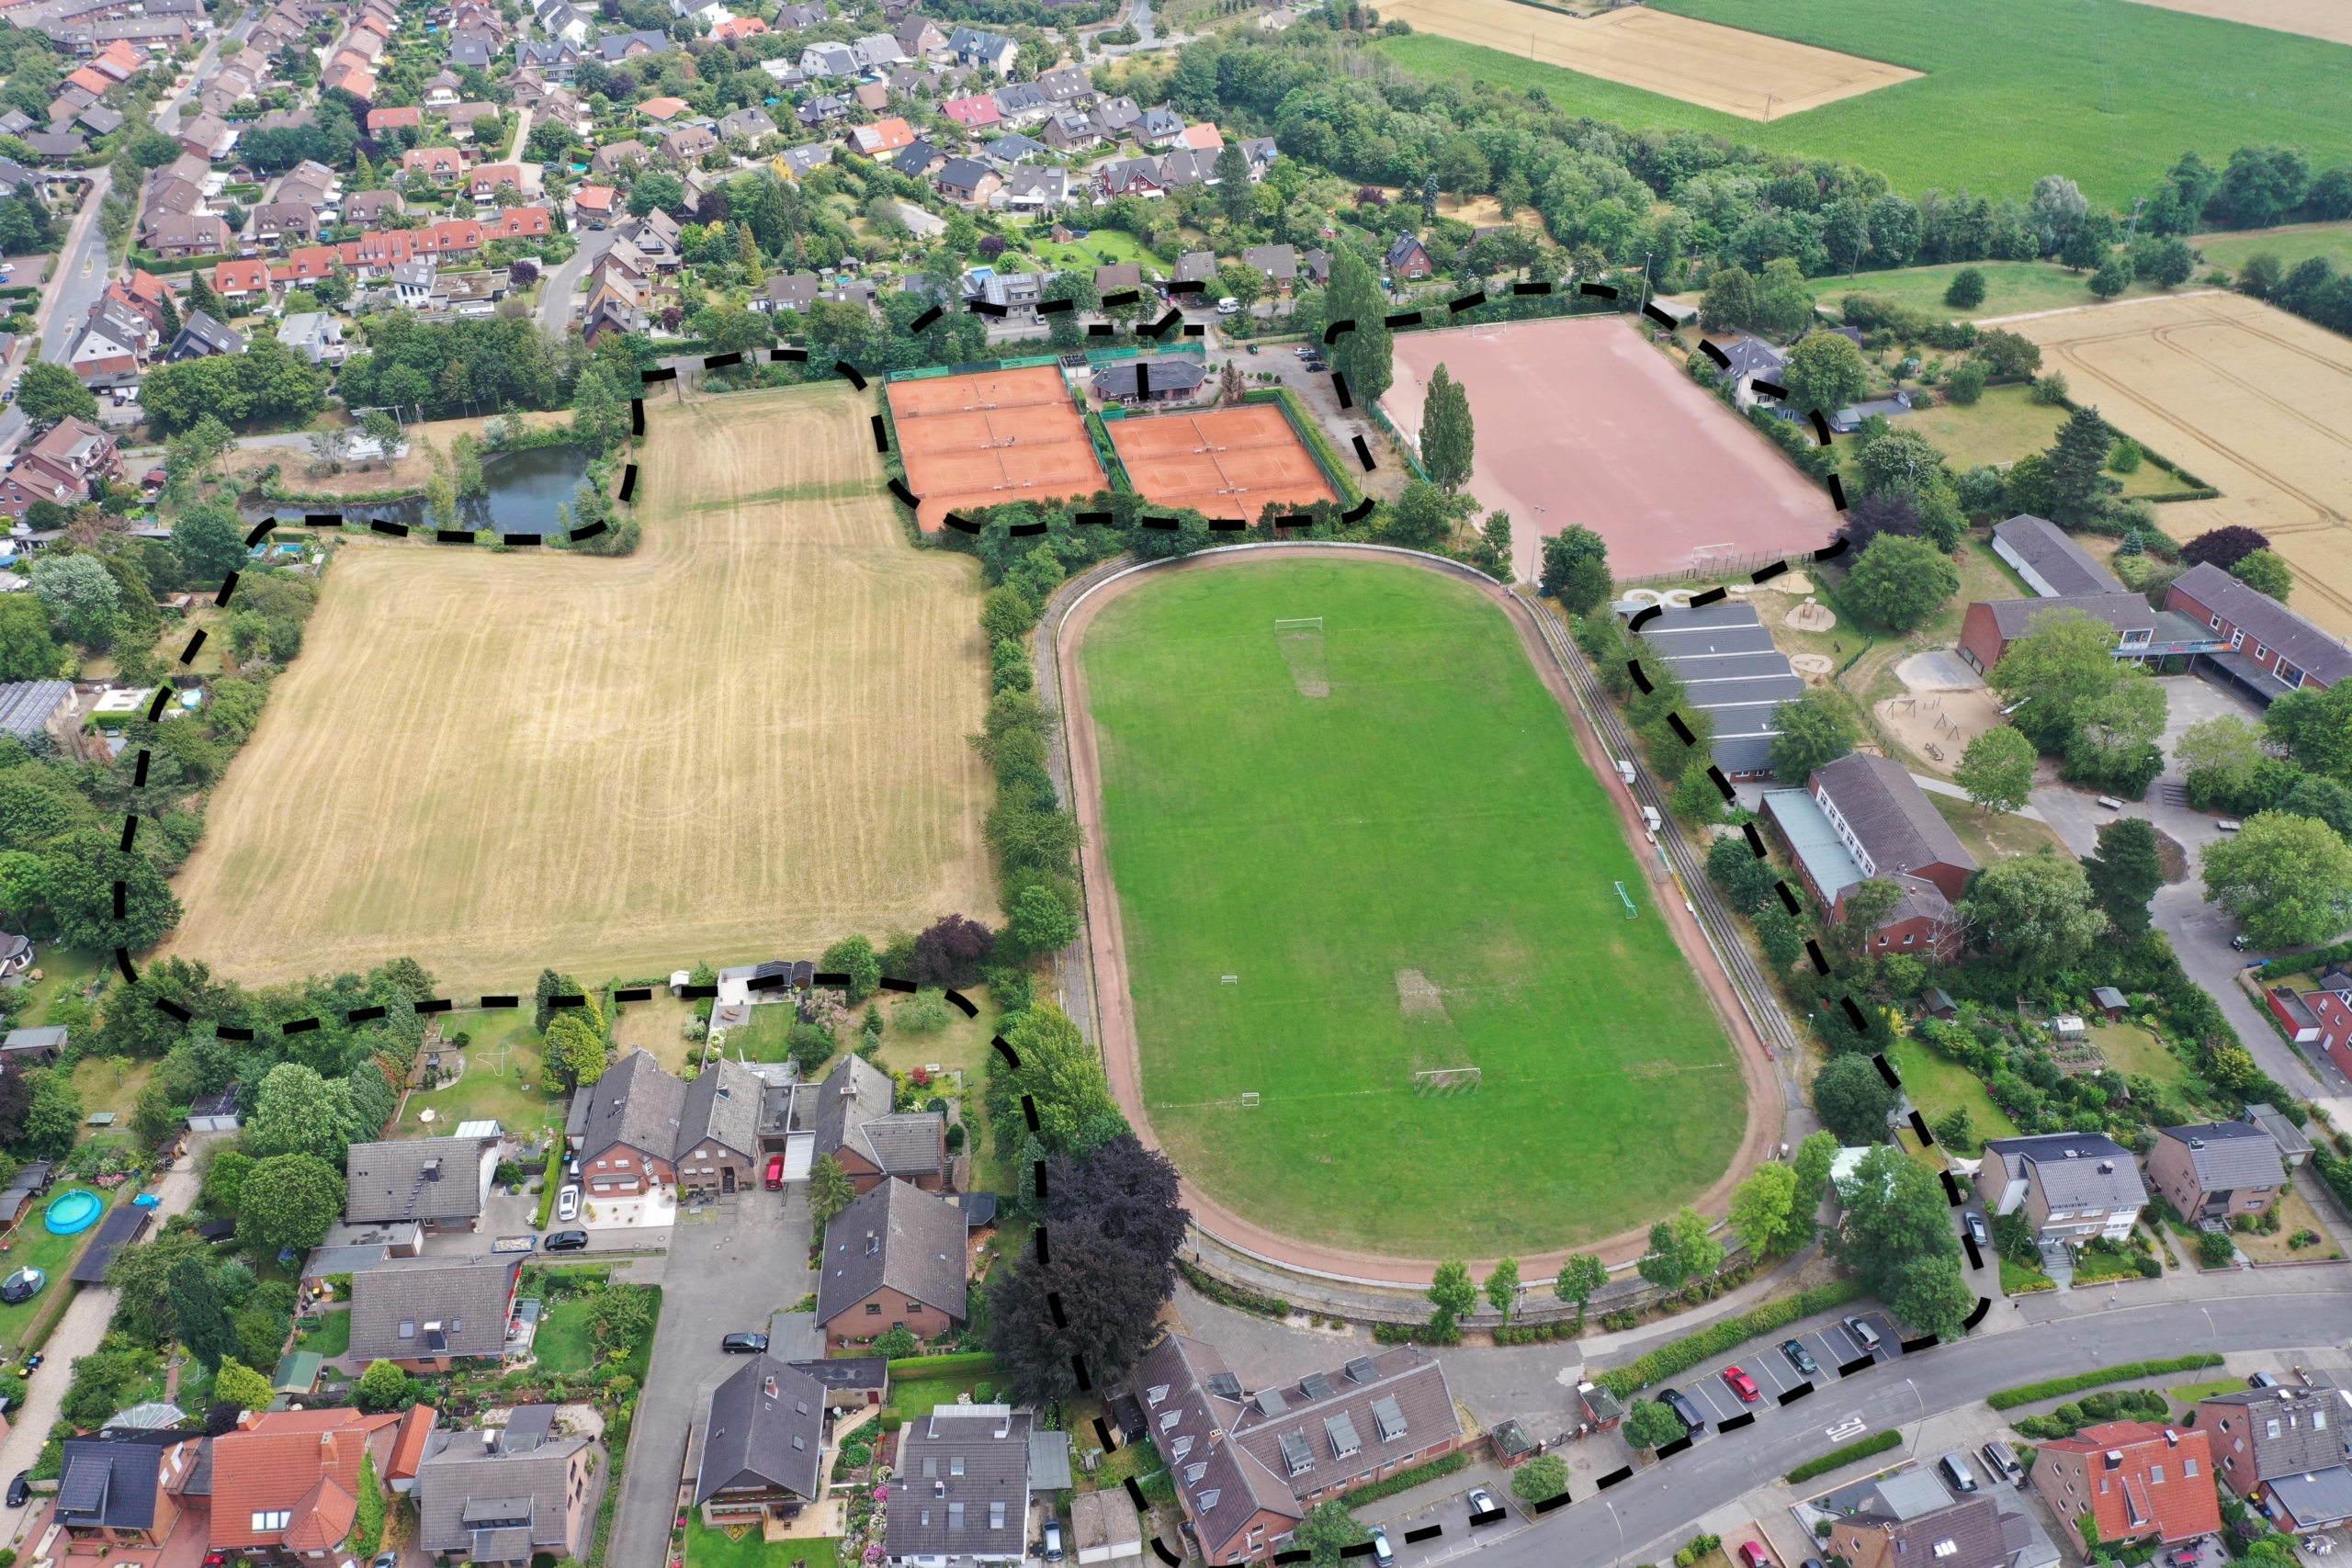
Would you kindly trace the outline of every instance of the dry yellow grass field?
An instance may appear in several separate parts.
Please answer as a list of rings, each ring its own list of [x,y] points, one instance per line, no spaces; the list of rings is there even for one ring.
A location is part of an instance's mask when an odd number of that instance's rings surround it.
[[[816,387],[650,407],[638,497],[645,540],[632,557],[500,554],[358,541],[336,556],[305,645],[213,802],[206,839],[176,886],[188,913],[171,947],[253,983],[415,955],[452,994],[526,990],[547,964],[590,982],[713,962],[809,956],[840,934],[918,926],[949,910],[992,917],[992,882],[980,836],[988,774],[965,739],[979,726],[987,684],[975,562],[910,547],[886,496],[867,423],[873,395]]]
[[[1393,0],[1380,8],[1384,18],[1408,20],[1416,31],[1476,44],[1759,121],[1856,96],[1921,75],[1913,70],[1632,5],[1588,19],[1502,0]]]
[[[2352,406],[2352,342],[2242,295],[2202,293],[2017,318],[2007,324],[2043,346],[2044,367],[2065,374],[2072,398],[2223,492],[2217,500],[2162,504],[2157,518],[2169,535],[2182,540],[2226,525],[2247,525],[2266,534],[2298,575],[2290,606],[2339,637],[2352,633],[2352,429],[2343,412]]]
[[[2352,45],[2352,7],[2340,0],[2139,0],[2163,8]]]
[[[401,490],[420,494],[459,434],[470,434],[481,441],[484,422],[477,417],[411,423],[407,428],[412,443],[401,457],[346,465],[340,474],[311,473],[316,457],[307,445],[251,446],[232,449],[222,459],[223,469],[233,480],[253,481],[267,466],[279,466],[282,484],[294,492],[344,496],[381,493]],[[533,412],[514,415],[533,429],[570,423],[570,413]]]

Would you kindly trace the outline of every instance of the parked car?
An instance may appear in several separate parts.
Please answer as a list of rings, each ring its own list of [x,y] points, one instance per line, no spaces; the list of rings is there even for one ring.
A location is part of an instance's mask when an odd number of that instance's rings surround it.
[[[1485,1487],[1474,1487],[1468,1492],[1467,1500],[1470,1514],[1474,1517],[1498,1511],[1498,1506],[1490,1493]]]
[[[1229,317],[1239,313],[1241,307],[1238,299],[1234,297],[1220,298],[1216,306],[1216,314]]]
[[[1058,1517],[1048,1517],[1044,1528],[1044,1540],[1042,1555],[1046,1562],[1057,1562],[1062,1560],[1064,1553],[1061,1525]]]
[[[1705,1417],[1692,1400],[1674,1388],[1668,1387],[1660,1390],[1657,1401],[1665,1404],[1675,1413],[1688,1429],[1694,1431],[1705,1426]]]
[[[1962,1493],[1973,1493],[1979,1489],[1979,1483],[1965,1456],[1956,1451],[1942,1456],[1938,1461],[1937,1467],[1955,1491]]]
[[[1972,1210],[1967,1213],[1966,1218],[1970,1235],[1981,1247],[1989,1245],[1989,1232],[1981,1213]]]
[[[2012,1483],[2021,1483],[2023,1475],[2022,1467],[2014,1450],[2005,1442],[1996,1440],[1985,1443],[1980,1450],[1992,1472]]]
[[[1773,1568],[1770,1556],[1761,1544],[1756,1541],[1750,1540],[1740,1543],[1738,1556],[1745,1568]]]
[[[1841,1325],[1864,1352],[1873,1352],[1880,1347],[1881,1337],[1873,1327],[1859,1316],[1849,1315],[1841,1319]]]
[[[2265,1371],[2259,1371],[2251,1375],[2247,1380],[2249,1388],[2261,1389],[2274,1388],[2278,1386],[2278,1381],[2274,1375]]]
[[[1384,1528],[1378,1525],[1368,1527],[1375,1568],[1393,1568],[1396,1561],[1396,1556]]]
[[[2235,952],[2246,952],[2252,945],[2251,938],[2244,932],[2231,938],[2230,945]]]
[[[1760,1399],[1760,1390],[1753,1378],[1738,1366],[1735,1365],[1724,1369],[1720,1375],[1727,1386],[1745,1403],[1755,1403]]]
[[[548,1252],[577,1250],[584,1250],[589,1245],[588,1233],[578,1228],[552,1233],[548,1235],[543,1245],[543,1250]]]
[[[1310,358],[1317,356],[1317,351],[1313,344],[1302,344],[1295,348],[1295,352],[1300,358]]]
[[[577,1186],[566,1185],[559,1193],[555,1216],[559,1221],[568,1223],[578,1217],[581,1204],[581,1190]]]
[[[1810,1378],[1819,1371],[1817,1363],[1801,1341],[1792,1339],[1783,1343],[1780,1348],[1784,1357],[1800,1375]]]
[[[25,1506],[29,1497],[29,1469],[18,1472],[9,1484],[6,1495],[6,1507],[18,1508]]]
[[[781,1190],[784,1185],[784,1156],[774,1156],[767,1163],[765,1173],[765,1189],[772,1191]]]
[[[26,1267],[16,1270],[0,1282],[0,1303],[14,1305],[29,1300],[45,1286],[47,1279],[45,1272],[38,1268]]]
[[[724,1354],[758,1354],[766,1352],[770,1338],[766,1334],[752,1332],[739,1332],[723,1335],[721,1348]]]
[[[2243,830],[2244,825],[2242,820],[2231,818],[2218,818],[2215,824],[2217,830],[2226,833],[2235,833]]]

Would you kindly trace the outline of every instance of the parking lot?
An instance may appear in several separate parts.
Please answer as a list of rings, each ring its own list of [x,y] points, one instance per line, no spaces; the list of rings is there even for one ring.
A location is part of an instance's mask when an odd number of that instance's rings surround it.
[[[1900,1329],[1882,1312],[1855,1314],[1880,1337],[1876,1350],[1867,1350],[1840,1320],[1749,1346],[1738,1355],[1705,1364],[1670,1384],[1692,1402],[1705,1420],[1690,1434],[1695,1443],[1721,1430],[1721,1423],[1747,1416],[1761,1419],[1779,1409],[1783,1398],[1808,1385],[1823,1391],[1839,1381],[1840,1368],[1865,1362],[1874,1365],[1901,1359]],[[1754,1380],[1759,1396],[1752,1403],[1745,1401],[1723,1380],[1723,1371],[1735,1365]],[[1791,1337],[1803,1347],[1818,1370],[1806,1376],[1780,1347]],[[1666,1388],[1649,1391],[1647,1397],[1660,1398]]]

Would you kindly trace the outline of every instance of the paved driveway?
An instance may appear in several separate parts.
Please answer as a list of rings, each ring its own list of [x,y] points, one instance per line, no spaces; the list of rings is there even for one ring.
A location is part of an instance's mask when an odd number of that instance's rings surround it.
[[[638,1405],[615,1529],[605,1560],[616,1564],[655,1564],[663,1561],[690,1425],[701,1418],[711,1389],[743,1363],[719,1351],[720,1336],[738,1330],[764,1331],[774,1312],[790,1309],[816,1282],[805,1261],[811,1236],[805,1184],[795,1184],[781,1194],[760,1191],[741,1194],[738,1204],[686,1218],[672,1229],[662,1305],[648,1383]],[[596,1238],[629,1233],[591,1233]]]

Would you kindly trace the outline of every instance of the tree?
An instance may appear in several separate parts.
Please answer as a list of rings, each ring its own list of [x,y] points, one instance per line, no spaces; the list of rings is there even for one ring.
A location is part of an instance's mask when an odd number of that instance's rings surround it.
[[[1424,550],[1440,550],[1447,544],[1457,514],[1449,496],[1437,486],[1416,478],[1408,478],[1398,499],[1387,508],[1382,528],[1387,540],[1403,547]]]
[[[824,951],[818,965],[820,971],[849,976],[845,997],[852,1005],[864,1000],[878,990],[881,970],[879,959],[869,939],[863,935],[854,935],[834,942]]]
[[[808,1201],[813,1222],[820,1235],[830,1221],[852,1204],[857,1198],[854,1184],[833,1154],[825,1154],[818,1156],[812,1167],[808,1189]]]
[[[2352,782],[2352,682],[2339,682],[2323,691],[2308,686],[2277,696],[2263,717],[2264,729],[2274,742],[2285,748],[2296,763],[2312,772]]]
[[[1131,1133],[1112,1139],[1086,1155],[1058,1156],[1048,1163],[1048,1199],[1042,1206],[1041,1217],[1057,1239],[1080,1235],[1122,1251],[1130,1271],[1158,1281],[1163,1297],[1172,1292],[1176,1278],[1174,1262],[1192,1220],[1182,1203],[1179,1174],[1165,1154],[1144,1148]]]
[[[1758,293],[1757,325],[1763,331],[1781,337],[1792,336],[1805,329],[1814,320],[1815,299],[1805,282],[1803,265],[1792,256],[1781,256],[1766,263]]]
[[[2207,897],[2238,916],[2247,935],[2263,946],[2291,946],[2335,941],[2352,922],[2352,850],[2334,829],[2313,818],[2267,810],[2246,819],[2242,832],[2207,846],[2201,859]]]
[[[2078,407],[2072,412],[2047,455],[2051,521],[2066,529],[2078,528],[2098,517],[2106,509],[2106,493],[2099,479],[2113,445],[2113,433],[2093,407]]]
[[[2232,575],[2261,593],[2282,603],[2288,599],[2294,586],[2294,575],[2284,559],[2272,550],[2265,548],[2249,552],[2229,569]]]
[[[348,1088],[339,1081],[330,1082],[311,1067],[299,1062],[283,1062],[271,1068],[259,1086],[246,1134],[247,1142],[257,1156],[308,1154],[339,1164],[356,1129]]]
[[[618,1351],[625,1355],[642,1344],[654,1326],[654,1315],[648,1293],[640,1288],[615,1285],[595,1294],[588,1313],[589,1330],[600,1351],[608,1354]]]
[[[1386,307],[1376,275],[1367,261],[1349,243],[1332,246],[1329,282],[1326,289],[1325,313],[1329,321],[1353,321],[1356,326],[1338,338],[1329,352],[1334,369],[1345,377],[1354,400],[1362,406],[1374,406],[1393,382],[1393,335],[1383,323]]]
[[[2231,525],[2203,533],[2181,547],[2180,556],[2185,565],[2212,564],[2227,570],[2253,551],[2268,548],[2270,540],[2257,530],[2241,525]]]
[[[1628,1409],[1623,1426],[1625,1439],[1636,1450],[1657,1450],[1688,1436],[1688,1429],[1674,1411],[1661,1403],[1637,1398]]]
[[[1005,935],[1018,953],[1038,954],[1057,952],[1075,940],[1079,932],[1079,921],[1050,887],[1034,884],[1023,889],[1015,903]]]
[[[1897,1104],[1896,1091],[1885,1083],[1870,1058],[1855,1053],[1834,1057],[1821,1070],[1811,1088],[1816,1114],[1844,1145],[1852,1146],[1885,1139],[1888,1116]]]
[[[376,1552],[382,1540],[385,1515],[385,1497],[379,1479],[373,1451],[363,1450],[356,1479],[354,1525],[346,1544],[353,1556],[359,1561],[367,1561]]]
[[[1746,328],[1756,321],[1758,307],[1755,279],[1747,270],[1735,265],[1709,276],[1702,302],[1702,326],[1709,330]]]
[[[1987,809],[2006,813],[2018,811],[2030,799],[2037,757],[2032,744],[2018,728],[1997,725],[1969,740],[1955,772],[1955,779],[1973,803]]]
[[[2274,809],[2322,820],[2352,842],[2352,790],[2333,777],[2308,773],[2298,780],[2277,803]]]
[[[1574,1254],[1566,1258],[1555,1278],[1555,1293],[1559,1300],[1575,1302],[1579,1311],[1579,1316],[1594,1293],[1607,1283],[1608,1271],[1601,1260],[1592,1255]]]
[[[1799,1203],[1797,1176],[1792,1167],[1774,1161],[1758,1167],[1734,1192],[1728,1218],[1731,1227],[1757,1259],[1792,1249],[1809,1238],[1813,1222],[1811,1206]]]
[[[244,1182],[257,1162],[252,1156],[233,1148],[221,1148],[213,1157],[211,1169],[203,1183],[202,1195],[205,1206],[220,1213],[233,1214],[237,1212]]]
[[[2042,752],[2062,752],[2075,732],[2083,707],[2109,689],[2119,677],[2112,651],[2118,635],[2111,626],[2071,608],[2038,615],[2027,635],[2013,641],[1987,676],[1987,684],[2013,712],[2010,720]]]
[[[1004,1282],[989,1291],[989,1348],[1011,1375],[1015,1393],[1023,1402],[1069,1399],[1080,1391],[1078,1364],[1083,1363],[1087,1382],[1099,1389],[1121,1381],[1158,1334],[1157,1319],[1168,1297],[1159,1279],[1134,1266],[1133,1256],[1120,1246],[1080,1233],[1054,1235],[1046,1264],[1028,1254]]]
[[[1942,1189],[1926,1168],[1889,1145],[1866,1155],[1846,1187],[1848,1200],[1837,1242],[1837,1253],[1903,1323],[1928,1335],[1958,1336],[1975,1301],[1962,1276],[1960,1250]]]
[[[1607,564],[1607,544],[1597,533],[1580,525],[1574,525],[1558,535],[1544,538],[1540,592],[1555,597],[1571,615],[1587,615],[1606,602],[1613,591],[1613,579]]]
[[[1848,597],[1860,615],[1891,630],[1908,631],[1925,623],[1959,590],[1959,577],[1948,558],[1928,542],[1897,535],[1882,534],[1863,550],[1849,573]]]
[[[1791,1163],[1796,1179],[1796,1195],[1793,1201],[1794,1210],[1810,1220],[1822,1202],[1829,1172],[1841,1145],[1834,1134],[1824,1131],[1808,1134],[1800,1144]]]
[[[1994,376],[2005,380],[2020,379],[2030,376],[2041,366],[2042,355],[2040,346],[2022,334],[2003,329],[1996,329],[1980,334],[1973,351],[1975,356],[1986,364]]]
[[[371,1362],[359,1380],[356,1391],[358,1405],[363,1411],[381,1412],[399,1408],[409,1393],[410,1381],[406,1373],[395,1363],[387,1359],[379,1359]]]
[[[1985,297],[1984,275],[1975,267],[1965,267],[1954,276],[1944,295],[1944,304],[1959,310],[1972,310],[1982,304]]]
[[[1725,1248],[1711,1235],[1707,1217],[1687,1204],[1669,1219],[1655,1223],[1649,1234],[1649,1251],[1637,1265],[1637,1269],[1647,1281],[1664,1290],[1674,1290],[1691,1280],[1710,1277],[1723,1260]]]
[[[2162,770],[2163,757],[2156,743],[2163,732],[2169,709],[2164,688],[2136,665],[2118,663],[2110,685],[2078,709],[2076,728],[2066,748],[2066,777],[2137,797]]]
[[[244,1181],[239,1206],[240,1235],[259,1243],[266,1256],[284,1248],[304,1249],[316,1246],[341,1213],[346,1201],[345,1180],[338,1168],[313,1155],[294,1152],[260,1160]]]
[[[1216,194],[1217,205],[1229,224],[1238,229],[1249,226],[1256,216],[1255,191],[1250,174],[1248,156],[1236,140],[1228,141],[1218,155],[1214,170],[1217,182]]]
[[[1419,438],[1422,464],[1431,480],[1450,495],[1459,491],[1470,476],[1474,461],[1475,432],[1465,389],[1451,378],[1443,363],[1437,366],[1427,389]]]
[[[1773,903],[1778,878],[1770,862],[1756,857],[1742,836],[1727,836],[1717,839],[1709,851],[1706,864],[1709,879],[1717,884],[1736,913],[1752,915]],[[1782,772],[1783,778],[1802,779],[1805,773]]]
[[[2174,761],[2186,776],[2190,802],[2202,810],[2222,806],[2236,809],[2267,765],[2276,765],[2264,750],[2262,732],[2235,714],[2224,714],[2188,727],[2175,744]],[[2276,723],[2278,707],[2290,699],[2282,695],[2265,717],[2266,724]]]
[[[174,1263],[169,1273],[169,1294],[176,1323],[178,1338],[205,1368],[218,1371],[222,1359],[237,1348],[235,1336],[216,1292],[212,1278],[202,1261],[195,1257],[186,1257]]]
[[[1499,1259],[1485,1284],[1484,1294],[1506,1325],[1510,1322],[1517,1298],[1521,1277],[1520,1266],[1517,1258],[1507,1256]]]
[[[1110,1093],[1099,1057],[1065,1013],[1050,1001],[1039,1000],[1023,1011],[1005,1036],[1019,1060],[1017,1068],[992,1056],[986,1092],[990,1122],[1008,1138],[1023,1124],[1023,1095],[1029,1095],[1038,1113],[1037,1143],[1048,1153],[1084,1153],[1130,1131]]]
[[[51,634],[49,609],[33,595],[15,594],[0,598],[0,681],[15,682],[45,679],[57,673],[61,652]]]
[[[1317,1506],[1294,1529],[1293,1547],[1309,1552],[1313,1568],[1338,1568],[1347,1548],[1362,1545],[1370,1540],[1369,1531],[1358,1522],[1343,1500],[1334,1496]]]
[[[1842,698],[1827,688],[1814,688],[1775,708],[1773,723],[1780,732],[1771,742],[1770,758],[1778,777],[1792,782],[1804,780],[1813,770],[1850,753],[1859,736]]]
[[[95,395],[74,370],[64,365],[37,360],[27,367],[19,377],[17,404],[28,420],[40,426],[51,426],[69,417],[95,423],[99,415]]]
[[[2086,875],[2078,861],[2046,851],[2003,860],[1979,873],[1956,908],[1986,949],[2009,960],[2022,974],[2040,975],[2068,967],[2086,954],[2109,925],[2105,912],[2093,901]]]
[[[277,1396],[267,1377],[232,1359],[225,1359],[220,1362],[214,1382],[213,1393],[216,1400],[250,1411],[266,1411],[275,1401]],[[396,1374],[404,1391],[407,1379],[390,1361],[379,1361],[373,1366],[388,1368]]]
[[[119,584],[99,558],[82,554],[61,556],[48,551],[34,563],[31,572],[34,594],[50,612],[60,631],[71,640],[90,647],[103,647],[114,634],[120,592]]]
[[[2127,818],[2103,824],[2098,830],[2098,853],[2082,863],[2093,896],[2120,936],[2135,939],[2146,931],[2150,924],[2149,901],[2165,880],[2154,828],[2145,818]]]
[[[1559,1495],[1567,1490],[1568,1472],[1566,1461],[1556,1453],[1544,1453],[1523,1461],[1513,1471],[1512,1488],[1514,1495],[1531,1504],[1539,1504]]]
[[[916,939],[914,977],[919,984],[952,987],[976,984],[980,976],[980,967],[989,956],[996,937],[987,927],[957,914],[949,914],[924,930]]]
[[[1475,1310],[1478,1300],[1477,1290],[1464,1262],[1459,1259],[1448,1259],[1440,1264],[1426,1292],[1434,1308],[1430,1322],[1431,1328],[1441,1338],[1450,1335],[1460,1318]]]
[[[2270,227],[2304,200],[2311,180],[2309,161],[2301,151],[2274,145],[2244,145],[2233,151],[2210,204],[2225,221],[2236,228]]]
[[[217,582],[229,572],[239,570],[248,560],[243,530],[232,509],[218,503],[200,503],[184,508],[173,528],[171,546],[194,581]]]
[[[173,1138],[182,1119],[175,1111],[168,1088],[161,1079],[153,1079],[142,1088],[136,1098],[130,1126],[134,1140],[142,1148],[156,1149]]]
[[[21,1117],[21,1134],[13,1152],[36,1159],[62,1160],[74,1148],[83,1117],[83,1105],[68,1076],[52,1069],[40,1067],[23,1075],[30,1094]]]
[[[535,988],[536,1005],[533,1024],[535,1030],[545,1034],[557,1011],[550,999],[559,996],[585,996],[584,987],[574,978],[546,967],[537,978]]]
[[[1815,332],[1793,346],[1781,378],[1792,408],[1830,413],[1855,401],[1870,386],[1869,373],[1860,351],[1851,340],[1837,333]]]

